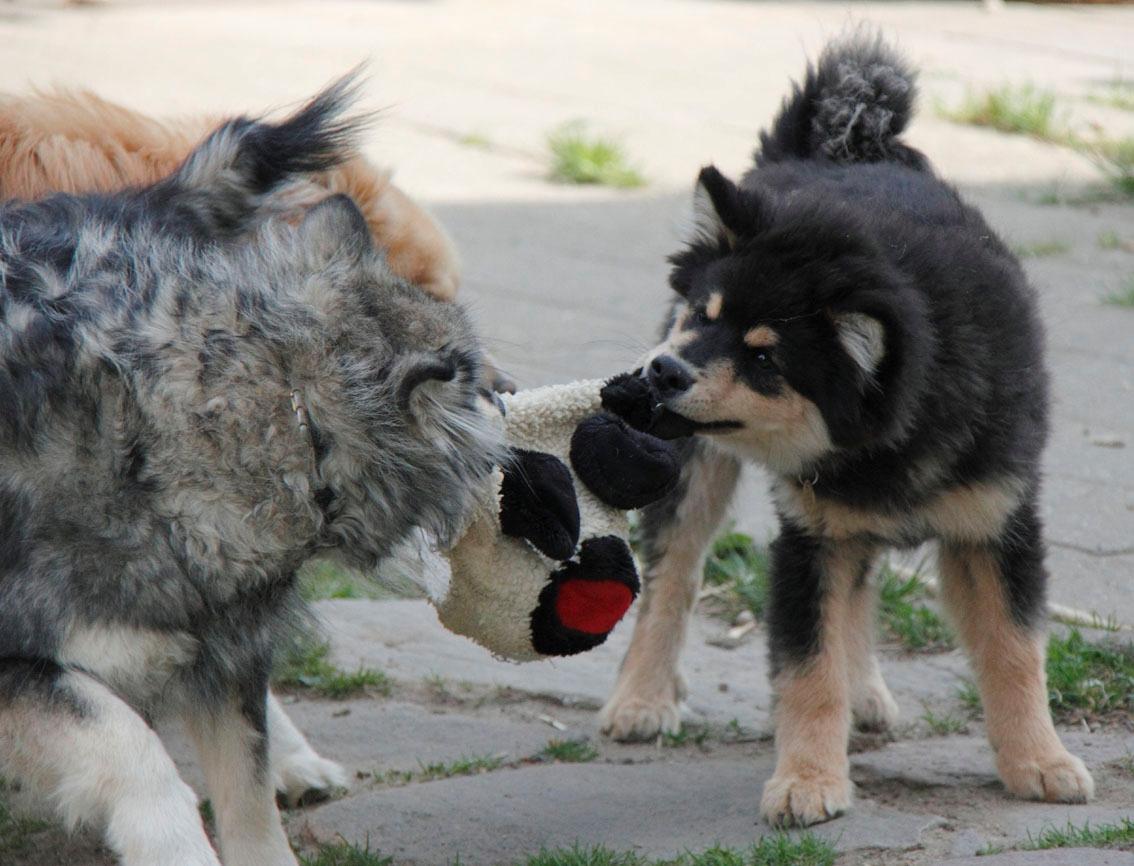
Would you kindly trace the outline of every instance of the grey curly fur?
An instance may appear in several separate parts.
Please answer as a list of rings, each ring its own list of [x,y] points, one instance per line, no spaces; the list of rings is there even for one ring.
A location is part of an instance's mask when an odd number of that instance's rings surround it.
[[[268,217],[299,174],[347,158],[354,126],[339,119],[350,86],[333,88],[283,124],[233,120],[208,139],[172,178],[148,189],[106,196],[55,196],[40,202],[0,206],[0,581],[0,711],[22,681],[3,676],[9,660],[54,665],[74,629],[124,626],[187,639],[195,649],[173,689],[130,697],[141,706],[180,691],[207,700],[262,672],[278,635],[301,610],[294,584],[295,569],[315,552],[328,552],[356,566],[370,567],[417,527],[449,540],[501,453],[500,432],[482,407],[481,352],[466,315],[457,305],[437,302],[388,270],[353,202],[338,196],[315,207],[297,227]],[[314,444],[300,428],[290,402],[297,390],[319,439]]]
[[[815,77],[818,91],[811,125],[822,152],[835,161],[876,161],[888,158],[891,151],[891,141],[903,131],[911,118],[916,91],[916,74],[906,61],[876,33],[863,30],[828,46],[820,57]]]

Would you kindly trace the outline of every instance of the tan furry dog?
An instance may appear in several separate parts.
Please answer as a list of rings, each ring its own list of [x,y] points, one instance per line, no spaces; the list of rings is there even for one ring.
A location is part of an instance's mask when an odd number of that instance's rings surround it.
[[[21,96],[0,94],[0,199],[34,199],[53,192],[104,192],[152,184],[174,171],[196,145],[225,119],[218,116],[205,116],[168,121],[158,120],[85,91],[60,90]],[[314,187],[299,205],[312,204],[327,194],[346,193],[358,204],[378,245],[386,251],[388,264],[395,273],[417,284],[439,300],[453,301],[460,281],[459,260],[453,243],[435,219],[391,182],[389,173],[359,155],[342,164],[309,176]]]

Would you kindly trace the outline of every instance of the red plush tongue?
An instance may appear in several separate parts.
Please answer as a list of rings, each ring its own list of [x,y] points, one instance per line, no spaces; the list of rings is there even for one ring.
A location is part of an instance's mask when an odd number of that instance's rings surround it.
[[[604,635],[613,629],[626,612],[635,597],[630,588],[620,581],[574,579],[565,581],[559,588],[556,603],[556,613],[561,623],[568,628],[591,635]]]

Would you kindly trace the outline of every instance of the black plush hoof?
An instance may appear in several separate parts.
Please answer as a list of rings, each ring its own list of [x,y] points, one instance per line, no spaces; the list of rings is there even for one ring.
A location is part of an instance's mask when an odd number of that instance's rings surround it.
[[[625,510],[638,508],[657,500],[673,489],[679,478],[680,462],[675,447],[667,442],[634,429],[619,417],[604,412],[581,421],[573,434],[570,449],[570,461],[577,475],[596,496],[613,507]]]
[[[688,437],[697,432],[698,424],[666,408],[661,399],[639,369],[629,373],[623,373],[609,380],[600,392],[603,408],[624,420],[633,428],[665,440]]]
[[[511,461],[503,467],[503,480],[501,490],[500,525],[504,535],[526,539],[544,555],[556,560],[564,560],[573,556],[580,532],[580,516],[571,472],[562,461],[550,454],[513,448]]]
[[[628,610],[639,590],[639,581],[630,551],[622,540],[614,536],[586,539],[581,547],[578,561],[569,561],[552,575],[551,581],[542,592],[531,620],[533,648],[539,653],[551,656],[567,656],[590,650],[602,643]]]

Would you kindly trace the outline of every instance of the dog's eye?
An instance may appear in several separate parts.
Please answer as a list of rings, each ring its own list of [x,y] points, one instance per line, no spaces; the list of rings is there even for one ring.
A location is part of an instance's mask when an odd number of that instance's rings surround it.
[[[756,349],[753,355],[754,359],[761,369],[768,370],[776,370],[776,364],[768,350],[760,349]]]
[[[693,325],[700,326],[705,326],[710,324],[711,320],[703,309],[694,309],[691,317]]]

